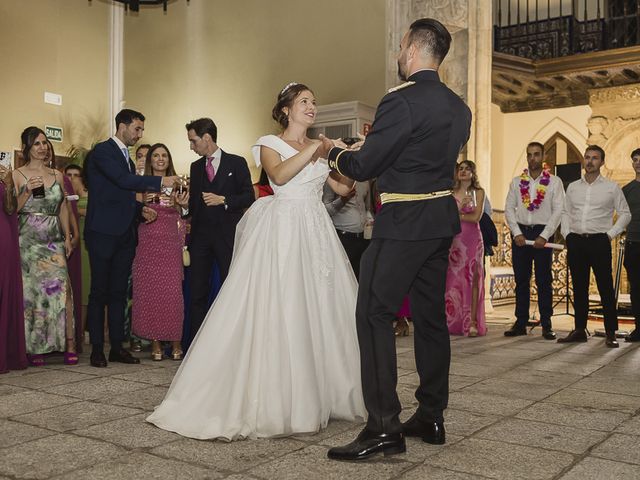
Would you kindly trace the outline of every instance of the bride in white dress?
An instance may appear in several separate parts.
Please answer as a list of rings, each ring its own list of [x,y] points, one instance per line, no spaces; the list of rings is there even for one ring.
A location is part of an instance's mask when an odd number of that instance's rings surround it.
[[[269,135],[260,138],[252,149],[255,160],[268,174],[275,195],[258,199],[246,213],[237,226],[233,258],[228,276],[174,379],[164,400],[146,420],[161,428],[197,439],[218,438],[228,440],[277,436],[315,432],[327,425],[329,419],[364,420],[366,415],[361,388],[359,352],[355,323],[356,279],[321,199],[325,180],[338,194],[347,195],[352,183],[349,179],[331,177],[325,160],[316,158],[319,142],[306,138],[306,131],[313,123],[316,112],[315,98],[309,88],[301,84],[289,84],[280,93],[272,115],[285,129],[279,136]]]

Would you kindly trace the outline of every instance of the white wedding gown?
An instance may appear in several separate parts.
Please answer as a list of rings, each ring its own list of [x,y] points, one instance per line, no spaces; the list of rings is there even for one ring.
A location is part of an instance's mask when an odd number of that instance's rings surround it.
[[[366,416],[361,389],[359,353],[355,324],[356,281],[333,225],[321,200],[323,186],[329,173],[326,161],[320,160],[308,165],[284,186],[272,185],[275,195],[258,199],[245,214],[237,227],[233,258],[228,276],[174,379],[164,400],[146,420],[161,428],[197,439],[219,438],[228,440],[277,436],[313,432],[325,427],[329,419],[363,420]],[[259,139],[252,151],[258,164],[261,144],[274,149],[285,159],[296,154],[296,150],[275,135],[268,135]]]

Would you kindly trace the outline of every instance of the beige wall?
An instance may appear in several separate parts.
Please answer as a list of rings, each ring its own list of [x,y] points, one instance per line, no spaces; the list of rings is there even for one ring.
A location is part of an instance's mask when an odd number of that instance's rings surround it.
[[[197,158],[188,148],[184,126],[187,121],[203,116],[211,116],[218,126],[220,147],[246,157],[251,166],[250,147],[259,136],[276,131],[276,125],[271,119],[270,112],[278,92],[287,83],[293,81],[305,83],[314,89],[320,104],[356,100],[375,106],[384,93],[385,61],[385,0],[215,0],[191,0],[189,4],[182,0],[170,4],[166,15],[161,8],[146,8],[138,15],[125,16],[125,106],[143,111],[147,118],[144,142],[165,142],[171,150],[178,172],[186,172],[190,162]]]
[[[89,147],[91,142],[104,137],[109,128],[108,115],[109,4],[100,1],[72,0],[1,0],[0,5],[0,55],[3,71],[0,90],[0,103],[3,113],[0,119],[0,150],[12,150],[19,147],[21,131],[27,126],[36,125],[42,128],[46,125],[61,126],[64,130],[64,142],[54,144],[57,154],[64,154],[72,142]],[[61,106],[45,104],[43,99],[45,91],[61,94],[63,101]]]
[[[544,144],[548,140],[557,132],[561,133],[581,151],[585,148],[588,134],[587,123],[591,115],[591,107],[583,106],[538,111],[503,114],[497,105],[492,104],[492,143],[491,184],[490,198],[493,208],[503,210],[509,184],[512,178],[520,173],[526,166],[526,145],[532,141],[538,141]]]

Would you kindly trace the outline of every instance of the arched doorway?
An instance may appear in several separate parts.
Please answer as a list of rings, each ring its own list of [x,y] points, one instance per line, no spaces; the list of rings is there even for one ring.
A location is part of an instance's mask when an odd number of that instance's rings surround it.
[[[564,135],[559,132],[555,132],[545,143],[544,146],[546,157],[546,161],[555,173],[555,166],[558,164],[567,164],[580,163],[583,157],[583,155],[573,143],[567,139]]]

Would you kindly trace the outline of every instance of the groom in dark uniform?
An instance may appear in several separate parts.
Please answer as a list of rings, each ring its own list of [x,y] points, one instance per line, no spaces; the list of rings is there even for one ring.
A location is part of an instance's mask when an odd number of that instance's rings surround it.
[[[191,217],[190,254],[191,260],[190,341],[192,341],[201,326],[209,307],[210,281],[214,260],[218,266],[221,283],[225,280],[228,273],[232,257],[236,225],[240,220],[245,209],[251,205],[255,198],[249,170],[245,158],[222,151],[217,144],[217,127],[211,118],[201,118],[188,123],[186,127],[190,148],[202,157],[191,164],[190,177],[189,213]]]
[[[460,230],[459,213],[451,192],[457,157],[469,138],[471,113],[460,97],[440,82],[437,70],[449,50],[451,35],[441,23],[433,19],[421,19],[414,22],[401,41],[398,62],[399,77],[407,82],[389,91],[378,107],[372,129],[358,152],[334,147],[332,140],[323,138],[322,154],[328,153],[329,166],[340,174],[358,181],[376,178],[383,206],[375,221],[372,241],[362,257],[356,314],[364,401],[369,414],[366,427],[352,443],[328,450],[329,458],[339,460],[362,460],[378,453],[388,455],[405,452],[405,436],[416,436],[429,443],[440,444],[445,442],[443,412],[447,405],[450,344],[445,312],[445,288],[449,249],[453,238]],[[396,392],[397,370],[393,321],[406,293],[409,294],[415,331],[415,354],[420,383],[415,395],[420,404],[416,412],[404,425],[399,420],[401,405]]]

